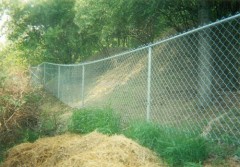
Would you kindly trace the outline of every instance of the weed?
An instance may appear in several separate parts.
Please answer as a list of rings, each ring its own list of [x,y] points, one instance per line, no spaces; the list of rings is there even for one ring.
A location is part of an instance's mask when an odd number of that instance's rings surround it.
[[[221,145],[220,143],[216,144],[215,142],[211,142],[210,146],[209,147],[209,152],[211,157],[215,159],[215,161],[217,161],[227,159],[232,156],[234,155],[234,151],[236,151],[236,147],[234,145],[224,144],[222,143]]]
[[[142,145],[147,147],[153,150],[157,153],[163,158],[171,165],[176,166],[184,166],[185,162],[199,163],[203,162],[208,156],[207,143],[205,139],[196,136],[192,134],[181,131],[176,129],[168,128],[164,128],[152,123],[141,123],[133,124],[123,133],[128,137],[133,139],[137,141]]]
[[[22,140],[21,138],[22,141],[20,142],[33,142],[37,140],[40,136],[38,132],[36,130],[26,129],[24,130],[22,130],[21,134],[22,132]]]
[[[6,151],[6,147],[1,144],[0,145],[0,166],[2,161],[3,162],[5,155],[4,155]]]
[[[36,104],[37,103],[38,105],[40,101],[41,103],[42,98],[42,94],[38,92],[33,91],[31,92],[30,92],[24,96],[24,100],[29,103]]]
[[[5,84],[5,83],[7,76],[5,75],[0,71],[0,88],[4,88]]]
[[[59,114],[55,112],[53,112],[51,113],[47,111],[43,111],[40,115],[40,119],[39,132],[41,136],[53,136],[55,134],[58,127],[58,123],[57,118],[58,120]]]
[[[240,147],[238,147],[235,152],[235,154],[234,152],[235,156],[239,157],[240,159]]]
[[[96,130],[102,133],[107,134],[111,134],[118,133],[120,130],[120,119],[112,109],[107,108],[105,109],[81,109],[74,112],[73,113],[71,118],[71,122],[69,126],[69,130],[72,132],[77,133],[88,133],[93,131]]]
[[[200,164],[202,163],[196,163],[188,162],[184,164],[184,167],[202,167],[204,166]]]

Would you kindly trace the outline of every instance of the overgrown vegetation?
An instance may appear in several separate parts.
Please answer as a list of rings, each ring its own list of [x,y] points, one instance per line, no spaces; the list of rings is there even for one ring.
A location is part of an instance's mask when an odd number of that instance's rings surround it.
[[[144,123],[135,123],[130,125],[129,127],[124,133],[127,137],[131,138],[137,141],[141,144],[153,150],[158,153],[160,157],[164,158],[170,165],[175,166],[182,166],[188,163],[201,163],[207,158],[209,153],[207,148],[208,144],[205,139],[190,133],[183,132],[183,131],[171,128],[164,128],[152,123],[142,122]]]
[[[45,93],[38,89],[22,93],[22,97],[18,96],[12,92],[6,92],[0,91],[1,95],[0,100],[0,163],[3,159],[6,151],[10,148],[18,144],[25,142],[33,142],[39,138],[47,136],[52,136],[67,131],[64,129],[59,129],[64,122],[59,118],[63,113],[72,110],[60,102],[50,95]]]
[[[74,63],[85,60],[89,56],[97,53],[107,55],[119,49],[124,50],[154,41],[171,32],[180,32],[209,20],[213,21],[227,15],[236,13],[240,8],[240,2],[236,0],[229,1],[223,0],[154,0],[150,1],[142,0],[59,0],[42,0],[36,1],[30,0],[26,1],[18,0],[2,0],[0,6],[0,16],[7,13],[11,18],[8,23],[3,25],[12,28],[4,28],[11,44],[0,50],[0,163],[3,159],[5,150],[21,142],[32,142],[43,136],[51,136],[57,134],[62,120],[60,116],[64,111],[63,107],[57,107],[57,113],[47,108],[40,109],[41,102],[44,96],[41,91],[28,90],[29,84],[27,79],[26,70],[28,65],[35,65],[45,61],[60,63]],[[69,128],[72,133],[88,133],[95,130],[108,134],[122,133],[143,145],[153,150],[166,160],[171,166],[201,166],[203,161],[209,157],[218,161],[233,156],[240,157],[240,149],[229,145],[234,141],[224,136],[225,140],[229,141],[228,145],[209,144],[204,138],[172,128],[164,128],[152,123],[145,123],[130,124],[128,129],[120,130],[120,117],[111,109],[83,109],[73,112]],[[218,61],[220,67],[228,66],[231,71],[218,69],[214,71],[223,71],[218,75],[224,77],[219,80],[226,80],[225,76],[232,76],[231,82],[235,82],[232,89],[237,92],[239,86],[237,79],[237,69],[239,69],[236,59],[237,54],[232,54],[233,57],[226,66],[225,53]],[[200,20],[200,11],[206,14],[206,20]],[[216,54],[219,58],[222,54]],[[224,53],[222,49],[218,51]]]
[[[38,125],[39,121],[38,104],[41,97],[37,92],[31,91],[21,93],[11,92],[8,90],[1,90],[0,93],[1,94],[0,101],[0,156],[2,160],[4,151],[16,144],[27,141],[32,142],[36,140],[40,136],[37,132]]]
[[[136,141],[140,144],[154,151],[171,166],[200,167],[207,159],[211,158],[211,162],[217,165],[225,164],[224,160],[234,155],[239,156],[239,149],[237,149],[233,146],[229,148],[229,145],[221,145],[214,143],[210,143],[203,138],[193,134],[182,131],[178,129],[162,127],[154,123],[146,122],[130,123],[127,129],[120,129],[120,118],[111,108],[105,108],[103,109],[81,109],[73,112],[69,123],[69,131],[82,134],[89,133],[96,130],[102,133],[109,134],[121,133],[130,138]],[[45,111],[42,116],[38,115],[38,122],[42,119],[47,119],[43,121],[41,126],[37,128],[31,128],[33,127],[29,118],[26,119],[29,121],[26,128],[16,128],[19,137],[14,136],[16,140],[11,143],[7,147],[1,143],[0,148],[1,148],[0,161],[3,160],[3,154],[9,147],[22,142],[34,142],[38,137],[57,134],[56,132],[59,125],[57,120],[59,119],[58,114],[50,116],[51,112],[47,112],[45,107]],[[33,93],[24,95],[24,99],[36,105],[40,100],[39,94]]]
[[[223,144],[219,144],[211,142],[202,137],[198,135],[170,127],[162,127],[157,124],[148,122],[133,122],[126,126],[129,128],[123,129],[120,128],[120,119],[112,109],[107,108],[103,109],[83,109],[77,110],[72,114],[71,121],[69,125],[69,129],[71,132],[84,134],[89,133],[96,130],[103,133],[109,134],[122,133],[127,137],[132,139],[136,141],[140,144],[154,151],[162,158],[171,166],[197,167],[201,167],[206,160],[211,159],[210,164],[217,165],[227,164],[226,160],[233,156],[237,156],[238,158],[239,150],[234,146]]]
[[[112,134],[119,133],[120,131],[120,118],[113,110],[109,108],[104,108],[106,109],[85,109],[77,110],[73,112],[70,125],[69,124],[69,129],[71,132],[85,134],[93,131],[96,130],[99,132],[106,134]]]
[[[57,117],[61,112],[66,110],[62,103],[58,102],[58,104],[56,99],[50,98],[51,96],[47,95],[40,89],[34,89],[30,87],[29,82],[27,75],[26,68],[22,62],[17,58],[13,59],[13,55],[11,56],[5,56],[0,54],[0,119],[0,163],[3,159],[6,151],[11,147],[17,144],[24,142],[33,142],[40,137],[45,136],[51,135],[56,133]],[[48,102],[47,106],[52,108],[42,107]]]

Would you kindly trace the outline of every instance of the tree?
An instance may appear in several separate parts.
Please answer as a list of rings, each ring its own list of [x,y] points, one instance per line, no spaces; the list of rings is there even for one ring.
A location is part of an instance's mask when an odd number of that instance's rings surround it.
[[[29,0],[24,3],[20,0],[3,0],[0,8],[8,13],[12,17],[9,27],[9,38],[13,41],[17,42],[19,49],[24,50],[25,54],[31,64],[35,64],[40,61],[48,61],[60,63],[72,63],[80,61],[91,55],[101,52],[108,55],[111,48],[131,48],[156,41],[164,34],[170,30],[181,32],[186,30],[199,24],[198,11],[201,0],[110,0],[41,0],[37,1],[33,0]],[[228,14],[233,14],[240,9],[240,1],[236,0],[229,1],[223,0],[213,0],[208,2],[209,21],[214,21],[219,18]],[[35,57],[40,57],[36,62]]]
[[[81,52],[80,47],[78,45],[80,39],[79,37],[78,28],[74,21],[75,14],[74,10],[75,0],[49,0],[47,1],[44,0],[40,1],[30,1],[24,5],[19,1],[15,1],[15,3],[8,7],[8,12],[12,19],[10,25],[12,30],[9,35],[9,38],[13,41],[18,41],[20,49],[25,51],[25,55],[28,59],[31,64],[35,63],[39,63],[34,60],[37,55],[41,55],[41,61],[47,61],[59,63],[73,63],[79,61]]]

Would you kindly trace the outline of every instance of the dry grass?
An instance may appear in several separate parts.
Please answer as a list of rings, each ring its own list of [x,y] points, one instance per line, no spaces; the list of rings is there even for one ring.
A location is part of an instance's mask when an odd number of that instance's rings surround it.
[[[28,79],[24,71],[14,71],[16,72],[9,73],[8,76],[4,82],[4,86],[0,90],[0,142],[0,146],[10,146],[20,140],[21,136],[22,135],[20,131],[26,128],[33,128],[37,125],[38,121],[38,113],[36,112],[38,107],[36,103],[37,98],[33,99],[36,95],[33,90],[29,88]]]
[[[35,143],[25,143],[12,148],[9,152],[6,160],[1,167],[13,167],[18,166],[33,167],[31,166],[40,167],[70,167],[68,166],[75,167],[79,166],[84,167],[153,167],[166,166],[161,162],[160,162],[156,155],[149,150],[139,145],[133,141],[122,136],[115,135],[110,137],[96,132],[93,132],[87,135],[82,136],[71,134],[67,134],[49,138],[38,139]]]
[[[214,162],[214,160],[212,159],[207,160],[204,164],[204,167],[240,167],[240,162],[236,160],[233,158],[228,158],[230,159],[219,161],[221,162]]]

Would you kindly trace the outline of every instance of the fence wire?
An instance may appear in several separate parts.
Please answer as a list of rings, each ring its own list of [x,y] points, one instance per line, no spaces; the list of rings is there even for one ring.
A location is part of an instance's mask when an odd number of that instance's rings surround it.
[[[235,143],[240,143],[240,47],[240,14],[198,28],[172,37],[141,48],[103,59],[86,63],[70,65],[43,63],[36,67],[31,67],[32,85],[42,85],[47,90],[69,106],[78,108],[85,107],[111,107],[120,113],[123,124],[132,120],[143,120],[155,122],[162,126],[179,128],[196,133],[214,140]]]

